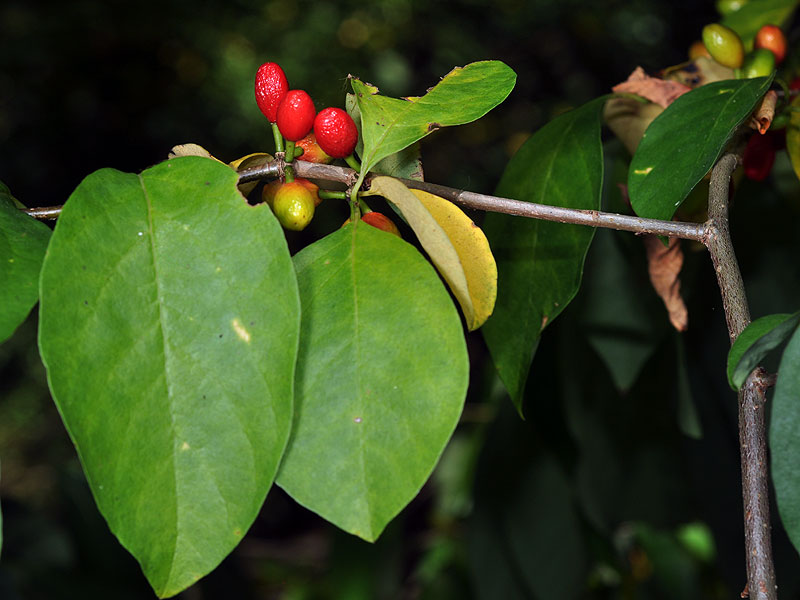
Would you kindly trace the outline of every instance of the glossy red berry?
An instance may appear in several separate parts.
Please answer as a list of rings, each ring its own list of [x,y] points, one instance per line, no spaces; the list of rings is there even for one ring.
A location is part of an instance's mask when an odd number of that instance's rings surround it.
[[[765,25],[759,29],[754,39],[754,48],[757,49],[763,48],[769,50],[774,54],[776,64],[780,64],[785,58],[787,51],[787,41],[785,36],[779,26],[771,25]]]
[[[283,137],[290,141],[297,142],[306,136],[312,129],[316,112],[313,102],[309,95],[304,90],[289,90],[278,106],[277,113],[277,125]]]
[[[278,64],[269,62],[260,66],[256,74],[255,83],[255,97],[259,108],[271,123],[275,123],[277,119],[277,113],[278,105],[287,93],[289,89],[287,79],[283,70]]]
[[[335,158],[345,158],[353,153],[358,139],[358,130],[353,120],[346,111],[338,108],[331,107],[321,110],[314,120],[314,131],[319,145],[325,153]]]
[[[762,135],[757,133],[751,136],[745,149],[743,155],[743,166],[745,174],[749,179],[756,181],[763,181],[769,174],[772,168],[775,158],[776,150],[775,139],[771,132]]]

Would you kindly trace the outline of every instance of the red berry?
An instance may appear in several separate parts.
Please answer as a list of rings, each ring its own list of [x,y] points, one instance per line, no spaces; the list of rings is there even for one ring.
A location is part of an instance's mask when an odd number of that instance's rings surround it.
[[[316,117],[314,121],[314,131],[319,145],[325,153],[335,158],[344,158],[352,154],[358,139],[358,130],[353,120],[346,111],[338,108],[329,107],[322,110]]]
[[[776,151],[774,136],[769,132],[763,135],[757,133],[752,135],[748,142],[743,154],[743,164],[745,175],[750,179],[756,181],[763,181],[769,174],[772,168],[774,162]]]
[[[278,106],[277,113],[277,125],[284,138],[291,141],[297,142],[307,135],[312,129],[316,112],[313,102],[309,95],[304,90],[289,90]]]
[[[332,162],[333,158],[324,152],[317,143],[315,134],[312,132],[300,140],[296,142],[296,148],[302,148],[304,152],[300,156],[301,159],[308,162],[327,164]]]
[[[278,64],[269,62],[260,66],[256,74],[255,83],[255,94],[258,107],[271,123],[275,123],[277,119],[277,109],[279,104],[288,91],[288,82],[283,70]]]
[[[371,211],[363,214],[361,218],[366,223],[374,227],[402,238],[402,237],[397,227],[393,221],[380,212]]]
[[[754,49],[764,48],[771,51],[775,56],[775,60],[776,64],[780,64],[785,58],[787,51],[787,41],[785,36],[781,29],[775,25],[765,25],[757,31],[754,41]]]

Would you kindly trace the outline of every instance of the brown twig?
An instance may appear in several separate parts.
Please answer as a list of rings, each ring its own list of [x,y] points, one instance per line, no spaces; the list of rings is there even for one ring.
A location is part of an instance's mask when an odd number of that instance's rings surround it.
[[[751,373],[739,394],[739,435],[742,477],[748,592],[753,600],[777,600],[776,584],[772,554],[768,486],[768,476],[766,444],[765,395],[771,380],[760,367]],[[726,154],[717,163],[712,171],[709,194],[709,215],[704,242],[709,251],[718,280],[731,343],[751,321],[743,282],[729,233],[728,208],[730,177],[737,164],[736,154]]]
[[[706,224],[655,220],[626,215],[590,210],[573,209],[527,202],[456,189],[430,183],[404,179],[404,183],[410,187],[424,190],[442,197],[462,207],[544,220],[606,228],[633,232],[639,234],[650,234],[702,241],[707,237]],[[333,165],[319,164],[296,160],[293,167],[297,176],[343,183],[350,186],[357,180],[357,174],[351,169]],[[280,161],[273,161],[264,166],[243,170],[239,175],[239,183],[278,177],[280,173]],[[56,207],[25,209],[26,213],[40,219],[54,219],[59,217],[61,206]],[[371,176],[365,179],[364,189],[368,189]]]

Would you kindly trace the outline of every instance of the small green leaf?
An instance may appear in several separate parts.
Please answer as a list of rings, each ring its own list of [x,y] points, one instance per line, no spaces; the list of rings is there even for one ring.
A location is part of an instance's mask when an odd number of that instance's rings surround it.
[[[5,185],[0,182],[0,343],[8,339],[25,319],[38,299],[38,283],[41,266],[51,233],[49,228],[21,211]]]
[[[669,220],[694,187],[709,171],[738,127],[750,114],[769,88],[773,77],[719,81],[699,87],[679,97],[649,125],[631,161],[628,177],[628,191],[633,209],[641,217]]]
[[[421,144],[417,142],[402,150],[390,155],[381,160],[369,170],[373,173],[393,177],[424,181],[424,173],[421,161]],[[361,133],[361,113],[354,94],[346,94],[346,108],[348,113],[354,121],[359,131],[359,137],[355,152],[361,157],[363,153],[363,143]]]
[[[794,547],[800,551],[800,471],[797,467],[797,450],[800,445],[800,402],[797,394],[800,389],[800,329],[796,329],[784,351],[780,364],[773,398],[769,434],[771,462],[771,472],[774,483],[777,503],[782,522]]]
[[[782,27],[788,21],[798,4],[798,0],[748,0],[737,10],[726,14],[721,22],[738,33],[747,48],[752,48],[753,39],[758,30],[765,24],[774,24]]]
[[[795,174],[800,180],[800,96],[796,96],[792,101],[790,105],[793,110],[790,117],[786,130],[786,148]]]
[[[781,345],[794,331],[800,321],[800,312],[792,314],[775,314],[759,318],[746,327],[737,338],[731,347],[728,355],[727,368],[727,375],[730,386],[737,391],[743,386],[751,371],[773,350]]]
[[[519,412],[527,375],[542,330],[568,305],[580,287],[585,256],[594,235],[593,228],[499,214],[489,212],[483,226],[497,261],[498,271],[498,295],[494,312],[482,329],[496,367]],[[558,117],[536,132],[520,149],[507,166],[497,190],[497,195],[532,202],[581,209],[599,209],[603,175],[603,152],[600,138],[601,114],[606,98],[601,97]]]
[[[159,597],[173,596],[211,571],[238,544],[256,516],[271,485],[290,432],[295,361],[299,337],[299,299],[293,267],[283,232],[267,205],[249,206],[237,190],[237,174],[228,166],[203,157],[173,158],[137,175],[105,169],[88,176],[66,202],[44,262],[41,279],[40,347],[52,394],[79,455],[96,502],[115,536],[135,556]]]
[[[292,435],[276,482],[295,500],[346,531],[373,542],[389,521],[416,495],[429,476],[457,424],[465,398],[469,372],[465,343],[458,313],[432,266],[409,244],[358,221],[310,245],[294,257],[303,309],[296,389],[296,412]]]
[[[362,160],[362,175],[386,157],[402,150],[441,127],[464,124],[477,120],[503,101],[513,89],[516,79],[514,71],[500,61],[482,61],[455,68],[423,96],[398,99],[379,95],[376,87],[353,78],[351,82],[361,117],[361,137],[364,148],[359,153]]]

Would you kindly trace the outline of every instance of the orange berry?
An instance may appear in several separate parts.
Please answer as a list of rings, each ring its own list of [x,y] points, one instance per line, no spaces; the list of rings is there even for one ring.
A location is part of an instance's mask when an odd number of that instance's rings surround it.
[[[307,136],[296,142],[296,147],[302,148],[303,152],[300,158],[306,162],[329,164],[335,159],[324,152],[317,142],[314,132],[310,132]]]
[[[787,51],[787,40],[782,30],[777,25],[763,25],[756,34],[754,41],[754,49],[764,48],[771,51],[775,56],[775,60],[776,64],[780,64],[785,58]]]

